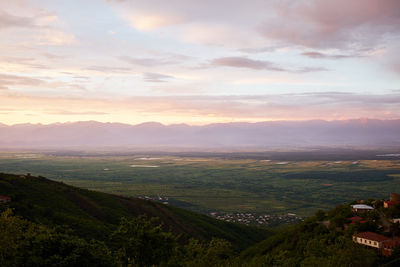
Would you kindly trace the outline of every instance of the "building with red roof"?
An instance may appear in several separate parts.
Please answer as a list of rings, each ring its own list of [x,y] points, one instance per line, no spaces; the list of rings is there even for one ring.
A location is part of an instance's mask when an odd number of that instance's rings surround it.
[[[398,203],[395,201],[389,200],[391,201],[384,201],[384,208],[389,208],[396,205]]]
[[[348,219],[349,220],[351,221],[351,224],[362,223],[364,223],[368,221],[364,220],[365,219],[359,216],[354,216]]]
[[[391,256],[392,253],[394,249],[400,245],[400,238],[397,237],[383,242],[382,250],[381,252],[383,256]]]
[[[357,234],[353,235],[353,241],[360,244],[374,248],[378,249],[384,257],[385,256],[390,256],[395,248],[399,246],[400,246],[400,239],[399,237],[391,238],[375,233],[371,232],[362,232]]]
[[[390,238],[373,232],[363,232],[353,235],[353,241],[360,244],[371,247],[379,249],[381,249],[384,241],[390,240]]]
[[[400,194],[392,193],[390,193],[390,200],[388,201],[384,201],[384,208],[389,208],[396,205],[400,203]]]

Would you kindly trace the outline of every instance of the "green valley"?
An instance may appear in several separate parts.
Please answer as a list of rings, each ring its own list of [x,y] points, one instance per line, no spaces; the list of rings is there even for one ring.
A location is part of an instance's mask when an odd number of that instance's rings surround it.
[[[310,216],[318,209],[329,209],[339,204],[368,197],[383,198],[391,191],[400,191],[400,159],[379,157],[368,151],[339,156],[329,154],[321,155],[292,153],[272,155],[265,153],[254,154],[248,153],[210,153],[202,154],[156,153],[118,154],[90,153],[24,152],[18,153],[12,152],[0,154],[0,170],[4,172],[21,173],[29,172],[35,175],[42,175],[50,179],[83,188],[120,195],[149,198],[194,211],[208,214],[213,213],[223,214],[250,213],[256,216],[268,214],[283,214],[292,213],[302,217]]]

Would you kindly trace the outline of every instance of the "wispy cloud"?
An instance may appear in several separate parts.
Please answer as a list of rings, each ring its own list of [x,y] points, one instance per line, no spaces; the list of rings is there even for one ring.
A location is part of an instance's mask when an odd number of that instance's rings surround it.
[[[277,66],[273,63],[268,61],[259,60],[255,60],[244,57],[224,57],[222,58],[217,58],[212,60],[210,64],[212,66],[224,66],[238,68],[245,68],[257,70],[262,70],[281,71],[285,71],[285,70]]]
[[[350,58],[359,57],[362,55],[356,54],[347,54],[349,55],[343,54],[328,54],[315,51],[307,51],[309,52],[305,52],[301,53],[301,55],[312,58],[321,59],[343,59]]]
[[[45,84],[46,82],[40,79],[23,76],[13,75],[4,74],[0,74],[0,86],[5,89],[7,88],[7,89],[11,86],[39,86]]]
[[[400,2],[395,0],[382,1],[374,0],[356,0],[349,2],[345,0],[332,1],[316,0],[289,4],[285,3],[281,3],[275,6],[278,15],[275,19],[264,22],[259,29],[260,33],[269,39],[275,39],[293,45],[298,45],[315,48],[331,48],[348,49],[373,46],[379,43],[380,38],[384,38],[386,36],[400,33]]]
[[[8,56],[2,56],[4,57],[0,57],[0,62],[4,64],[9,64],[18,65],[22,67],[30,68],[34,68],[39,69],[37,68],[44,69],[48,69],[49,67],[48,65],[38,62],[35,58],[31,57],[26,57]]]
[[[156,73],[144,73],[143,75],[143,79],[147,82],[167,82],[168,79],[172,79],[175,77],[168,75]]]
[[[98,111],[77,111],[59,110],[44,110],[43,112],[47,114],[56,115],[67,115],[65,116],[74,115],[105,115],[109,114],[109,113]]]
[[[1,29],[12,28],[30,28],[37,27],[36,22],[35,24],[35,19],[30,17],[17,16],[0,10],[0,31]]]
[[[283,72],[296,73],[305,73],[314,72],[327,71],[328,69],[324,67],[301,67],[283,68],[272,62],[263,60],[255,60],[245,57],[225,57],[221,58],[217,58],[212,60],[209,65],[205,64],[204,66],[217,66],[237,68],[244,68],[256,70],[263,70]]]
[[[69,45],[75,44],[77,41],[72,33],[68,32],[63,29],[63,24],[55,13],[42,8],[36,7],[35,4],[22,0],[16,1],[3,1],[0,5],[0,31],[7,33],[5,34],[12,32],[12,40],[22,41],[28,39],[30,41],[25,43],[31,46],[42,45],[50,45],[54,46]]]
[[[318,72],[329,71],[329,69],[324,67],[303,67],[301,68],[300,68],[293,70],[293,72],[302,73]]]
[[[40,90],[44,89],[53,91],[58,89],[65,90],[71,90],[86,91],[86,88],[81,84],[70,82],[69,83],[57,80],[55,81],[48,77],[33,77],[18,75],[14,75],[4,74],[0,73],[0,86],[3,90],[8,89],[8,90],[13,89],[22,90],[20,89]]]
[[[127,73],[131,71],[132,70],[131,68],[123,67],[104,66],[103,66],[90,66],[85,68],[86,70],[90,70],[105,73]]]
[[[167,58],[153,58],[147,57],[149,58],[141,57],[134,57],[126,56],[122,56],[118,58],[123,61],[124,61],[133,65],[137,65],[141,66],[152,67],[162,65],[168,65],[180,63],[178,61],[173,59]]]

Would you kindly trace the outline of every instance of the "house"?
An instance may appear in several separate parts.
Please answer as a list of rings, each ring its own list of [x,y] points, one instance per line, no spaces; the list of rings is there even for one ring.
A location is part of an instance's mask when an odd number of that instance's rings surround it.
[[[389,208],[396,205],[398,203],[395,201],[384,201],[384,208]]]
[[[382,249],[384,240],[385,241],[390,240],[390,238],[376,233],[370,232],[363,232],[353,235],[353,241],[360,244],[374,248],[381,249]]]
[[[360,244],[374,248],[378,249],[384,257],[385,256],[391,256],[391,255],[393,251],[396,247],[400,246],[400,239],[399,237],[391,238],[375,233],[371,232],[364,232],[353,235],[353,241]]]
[[[11,198],[7,196],[4,196],[0,195],[0,203],[4,204],[7,203],[11,202]]]
[[[362,204],[354,204],[356,205],[351,205],[351,206],[353,210],[353,212],[358,212],[362,213],[366,211],[373,210],[374,208],[368,205]]]
[[[383,242],[382,252],[381,250],[381,252],[383,256],[391,256],[392,253],[394,249],[400,245],[400,238],[397,237]]]
[[[400,203],[400,194],[394,193],[390,193],[390,200],[388,201],[384,201],[384,208],[389,208],[396,205]]]
[[[367,220],[363,220],[365,219],[359,216],[354,216],[348,219],[349,220],[352,222],[349,224],[363,223],[367,222]]]

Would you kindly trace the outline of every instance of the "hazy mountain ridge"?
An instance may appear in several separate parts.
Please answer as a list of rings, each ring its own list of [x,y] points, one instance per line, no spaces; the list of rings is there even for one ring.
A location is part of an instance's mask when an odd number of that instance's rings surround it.
[[[30,147],[28,148],[81,146],[94,147],[115,146],[150,147],[154,146],[203,148],[216,147],[277,147],[282,146],[289,147],[337,145],[342,146],[400,146],[400,120],[386,120],[356,119],[341,121],[324,121],[320,120],[304,121],[278,121],[251,123],[222,123],[199,126],[191,126],[184,124],[163,125],[159,123],[151,122],[133,125],[118,123],[102,123],[94,121],[48,124],[50,125],[34,124],[20,124],[9,126],[0,123],[0,147]]]

